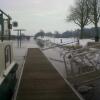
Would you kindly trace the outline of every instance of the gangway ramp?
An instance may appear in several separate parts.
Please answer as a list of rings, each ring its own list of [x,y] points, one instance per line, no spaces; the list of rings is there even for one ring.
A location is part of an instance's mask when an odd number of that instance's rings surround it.
[[[77,95],[69,85],[65,81],[55,69],[53,66],[44,55],[39,49],[35,48],[34,49],[30,48],[29,50],[28,48],[28,51],[24,67],[23,72],[20,83],[17,94],[16,99],[17,100],[80,100],[79,96],[77,96]]]

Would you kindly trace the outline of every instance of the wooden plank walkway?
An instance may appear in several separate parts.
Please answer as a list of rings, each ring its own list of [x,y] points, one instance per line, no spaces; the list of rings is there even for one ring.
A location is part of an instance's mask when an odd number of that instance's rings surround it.
[[[26,59],[22,76],[18,91],[17,95],[16,100],[80,100],[72,90],[69,86],[60,75],[55,69],[52,65],[39,49],[35,48],[36,49],[29,49],[28,52]]]

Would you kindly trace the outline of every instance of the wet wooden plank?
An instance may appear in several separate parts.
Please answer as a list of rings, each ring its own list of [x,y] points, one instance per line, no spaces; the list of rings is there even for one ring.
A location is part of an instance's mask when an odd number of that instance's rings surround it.
[[[60,75],[55,69],[52,65],[43,54],[39,49],[29,49],[28,52],[28,56],[27,54],[26,61],[24,67],[24,69],[21,80],[17,96],[17,99],[15,100],[80,100],[68,85],[63,79]]]

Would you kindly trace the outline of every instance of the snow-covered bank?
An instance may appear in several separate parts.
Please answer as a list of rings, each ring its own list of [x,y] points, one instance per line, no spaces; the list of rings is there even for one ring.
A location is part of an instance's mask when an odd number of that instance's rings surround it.
[[[67,44],[67,43],[72,43],[70,45],[73,45],[76,44],[78,42],[78,39],[77,38],[52,38],[52,37],[44,37],[44,38],[41,38],[39,37],[39,39],[46,40],[46,41],[48,40],[49,41],[56,44]],[[82,45],[82,46],[86,46],[88,42],[94,42],[94,40],[91,39],[81,39],[79,40],[80,45]],[[69,44],[68,45],[69,45]]]
[[[79,39],[80,45],[85,46],[86,46],[88,42],[95,42],[95,40],[89,39],[81,39],[80,40]]]

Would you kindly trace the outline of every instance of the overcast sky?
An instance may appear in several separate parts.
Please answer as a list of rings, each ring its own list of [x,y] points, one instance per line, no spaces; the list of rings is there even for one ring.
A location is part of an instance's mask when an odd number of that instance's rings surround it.
[[[57,30],[60,32],[63,32],[67,30],[73,30],[77,28],[78,28],[76,24],[71,23],[67,23],[65,20],[67,15],[69,14],[69,10],[70,6],[74,5],[74,1],[76,0],[1,0],[0,2],[0,6],[2,10],[3,10],[10,15],[14,19],[12,20],[18,21],[19,25],[19,28],[23,28],[27,30],[27,32],[31,34],[31,33],[35,33],[42,29],[43,30],[46,32],[50,31],[53,32]]]

